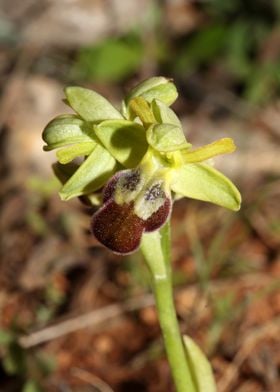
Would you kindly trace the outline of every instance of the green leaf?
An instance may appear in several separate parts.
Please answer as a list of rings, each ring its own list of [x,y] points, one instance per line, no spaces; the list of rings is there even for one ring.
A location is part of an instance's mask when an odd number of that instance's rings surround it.
[[[153,125],[148,128],[147,133],[147,140],[150,145],[157,150],[163,152],[169,152],[190,147],[190,144],[187,143],[185,137],[181,128],[177,126],[170,124],[156,124],[158,125]]]
[[[157,99],[156,99],[152,101],[152,108],[154,116],[158,123],[165,123],[174,125],[181,128],[181,123],[174,111],[168,107],[165,103]]]
[[[93,151],[69,179],[65,184],[59,194],[62,200],[68,200],[74,197],[91,193],[100,188],[101,188],[114,173],[116,170],[116,164],[115,160],[108,151],[101,146],[100,145],[96,145]]]
[[[172,184],[171,185],[171,189],[175,192],[190,198],[201,200],[213,203],[230,209],[236,211],[240,209],[241,197],[239,191],[231,181],[220,172],[206,164],[202,163],[198,163],[196,164],[186,164],[175,170]]]
[[[229,29],[228,26],[214,24],[201,29],[189,39],[187,40],[180,53],[178,53],[175,64],[175,71],[184,75],[189,74],[192,70],[197,69],[200,64],[210,64],[213,60],[217,60],[219,55],[227,44],[228,33]]]
[[[35,359],[37,363],[37,365],[41,372],[44,376],[51,375],[57,368],[57,362],[56,357],[47,353],[43,351],[39,351],[36,356]]]
[[[0,329],[0,345],[6,346],[8,345],[15,340],[15,336],[14,333],[9,330]]]
[[[114,158],[124,166],[128,168],[135,167],[137,166],[147,150],[148,145],[146,141],[145,129],[140,125],[130,121],[122,120],[106,120],[95,127],[95,133],[107,150],[111,153]]]
[[[256,38],[256,32],[252,33],[254,22],[250,23],[247,21],[240,19],[236,21],[236,23],[232,24],[228,30],[227,35],[228,35],[227,40],[225,59],[227,66],[232,74],[238,78],[243,79],[249,78],[253,70],[251,54],[254,49]],[[260,64],[256,63],[258,68]]]
[[[188,336],[184,335],[183,339],[186,355],[196,388],[197,392],[217,392],[215,381],[210,363],[202,351],[196,343]]]
[[[2,364],[5,370],[8,374],[26,374],[26,356],[24,351],[19,345],[16,341],[12,341],[8,347],[7,353],[3,359]]]
[[[67,87],[65,90],[66,97],[71,107],[85,120],[94,123],[109,119],[121,119],[123,118],[119,111],[118,111],[102,96],[92,90],[80,87]]]
[[[57,158],[60,163],[65,164],[70,162],[74,159],[80,156],[87,156],[92,152],[96,145],[95,141],[90,143],[86,142],[83,142],[85,143],[80,143],[73,145],[67,147],[60,150],[56,153]]]
[[[135,87],[130,93],[125,101],[127,105],[131,99],[140,96],[144,98],[147,102],[151,103],[154,99],[158,99],[170,106],[177,98],[178,96],[177,90],[174,84],[171,80],[164,77],[153,77],[142,82]]]
[[[43,392],[43,391],[36,381],[32,380],[28,380],[24,385],[22,392]]]
[[[75,72],[86,80],[102,81],[111,82],[119,81],[135,72],[139,67],[143,59],[143,45],[138,37],[134,34],[130,34],[124,37],[115,37],[106,39],[98,44],[90,47],[82,48],[79,55],[78,60],[74,67],[74,72]]]
[[[47,144],[47,146],[44,146],[44,150],[48,151],[56,148],[71,144],[77,143],[88,142],[92,142],[96,140],[92,126],[81,119],[75,115],[61,115],[52,120],[45,128],[43,132],[42,138]]]

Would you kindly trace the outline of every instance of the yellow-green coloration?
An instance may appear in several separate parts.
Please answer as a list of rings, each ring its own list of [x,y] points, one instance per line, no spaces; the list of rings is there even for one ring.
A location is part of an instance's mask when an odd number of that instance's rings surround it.
[[[69,87],[65,89],[66,101],[77,114],[59,116],[48,124],[43,132],[44,150],[59,149],[57,153],[58,162],[52,167],[63,185],[60,194],[63,201],[79,196],[94,204],[103,204],[93,216],[91,223],[92,232],[100,242],[113,251],[120,254],[130,254],[140,247],[151,274],[158,312],[166,350],[177,392],[215,392],[215,384],[209,363],[203,354],[190,338],[185,338],[183,343],[178,326],[172,293],[172,282],[170,262],[170,243],[169,226],[173,200],[183,196],[216,204],[235,211],[240,208],[241,196],[234,184],[220,172],[208,164],[208,160],[218,155],[230,153],[236,149],[231,138],[224,138],[205,146],[194,149],[186,139],[180,121],[170,106],[176,99],[178,94],[174,82],[163,77],[154,77],[143,82],[130,91],[123,101],[120,112],[104,98],[94,91],[78,87]]]
[[[69,115],[59,116],[48,124],[43,133],[43,138],[46,143],[45,150],[60,149],[57,153],[57,157],[60,164],[67,164],[79,157],[86,157],[78,166],[77,171],[70,176],[64,184],[60,193],[63,200],[67,200],[77,196],[90,195],[101,188],[115,172],[127,168],[140,168],[146,185],[149,178],[163,177],[156,171],[164,169],[164,187],[167,192],[214,203],[233,210],[239,210],[241,198],[238,191],[231,181],[204,161],[217,155],[233,152],[235,148],[232,139],[225,138],[203,147],[193,150],[186,139],[179,120],[177,116],[169,106],[178,96],[176,88],[172,81],[163,77],[154,77],[141,83],[132,90],[123,101],[121,113],[103,97],[94,91],[78,87],[69,87],[65,89],[67,103],[74,109],[77,115]],[[134,196],[117,195],[119,204],[130,199]],[[138,213],[141,209],[139,201],[137,209]]]

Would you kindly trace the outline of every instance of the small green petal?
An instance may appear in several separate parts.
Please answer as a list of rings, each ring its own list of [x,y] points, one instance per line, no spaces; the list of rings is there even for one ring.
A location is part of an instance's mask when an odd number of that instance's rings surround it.
[[[131,99],[140,96],[150,103],[155,99],[159,99],[168,105],[170,105],[177,99],[178,95],[177,90],[173,82],[166,78],[162,77],[154,77],[149,79],[148,79],[136,86],[127,97],[125,101],[127,105]]]
[[[115,172],[117,169],[117,165],[115,160],[108,151],[101,146],[97,144],[92,152],[73,175],[65,184],[60,192],[60,196],[62,200],[67,200],[77,196],[84,195],[95,191],[103,186],[107,181]]]
[[[129,116],[128,109],[124,100],[122,100],[121,105],[121,113],[122,115],[125,119],[129,119]]]
[[[136,167],[143,157],[147,150],[148,145],[146,139],[145,131],[142,126],[133,122],[125,120],[107,120],[94,127],[97,136],[105,147],[112,155],[114,158],[124,166],[128,168]]]
[[[86,196],[87,200],[89,201],[90,205],[95,206],[101,206],[103,202],[103,196],[102,192],[95,192],[97,193],[90,194]]]
[[[158,123],[165,123],[174,125],[181,128],[181,123],[174,111],[168,107],[165,103],[157,99],[156,99],[152,101],[152,107],[153,113],[155,118]]]
[[[216,141],[210,144],[204,146],[192,151],[182,151],[182,156],[185,163],[190,163],[201,162],[209,159],[215,156],[223,154],[231,153],[235,151],[236,147],[233,140],[230,138],[224,138]]]
[[[70,162],[74,159],[80,156],[88,156],[93,150],[97,143],[93,142],[83,142],[85,143],[80,143],[66,147],[57,151],[56,155],[58,160],[61,164],[65,164]]]
[[[186,164],[175,170],[171,188],[174,192],[190,198],[201,200],[213,203],[230,209],[236,211],[240,209],[241,197],[239,191],[231,181],[220,172],[206,164],[199,163],[195,164]]]
[[[80,87],[67,87],[65,90],[66,97],[71,107],[85,120],[91,122],[97,122],[108,119],[119,119],[123,118],[119,111],[118,111],[102,96],[92,90]]]
[[[181,149],[187,148],[191,145],[186,142],[185,137],[181,128],[177,126],[170,124],[159,124],[155,125],[151,125],[147,131],[147,140],[150,145],[155,149],[161,152],[168,152],[175,151]]]
[[[197,344],[188,336],[184,335],[183,338],[184,346],[186,354],[187,361],[191,370],[193,380],[197,388],[196,387],[197,392],[216,392],[217,390],[210,362],[208,360],[205,355]]]
[[[156,120],[151,109],[149,104],[148,103],[144,98],[140,97],[136,97],[131,100],[129,104],[129,108],[130,116],[132,119],[138,116],[139,118],[142,122],[144,126],[147,125],[151,124],[156,122]]]
[[[159,76],[161,77],[153,77],[145,80],[141,82],[132,89],[126,98],[127,103],[130,99],[131,99],[137,96],[139,96],[146,92],[163,84],[169,83],[169,79]]]
[[[47,146],[44,146],[44,150],[48,151],[57,148],[65,146],[71,144],[85,142],[92,142],[97,139],[94,134],[93,129],[90,125],[78,117],[74,115],[61,115],[52,120],[45,128],[43,132],[42,138],[47,144]]]

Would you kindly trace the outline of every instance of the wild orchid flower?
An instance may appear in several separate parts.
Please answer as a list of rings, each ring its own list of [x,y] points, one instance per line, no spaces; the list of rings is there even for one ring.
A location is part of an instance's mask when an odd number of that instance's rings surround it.
[[[72,167],[73,171],[60,192],[61,197],[65,200],[82,195],[91,195],[103,187],[103,206],[92,218],[92,231],[98,240],[114,252],[125,254],[135,251],[140,245],[142,233],[159,229],[169,218],[174,198],[184,196],[214,203],[238,211],[240,204],[240,194],[232,182],[208,164],[207,160],[217,155],[232,152],[236,149],[232,139],[225,138],[200,148],[193,150],[186,140],[179,120],[169,105],[178,97],[174,84],[165,78],[152,78],[136,87],[123,103],[122,113],[118,111],[104,98],[93,91],[78,87],[70,87],[65,90],[67,102],[78,114],[61,116],[49,123],[42,136],[47,144],[46,150],[63,147],[56,153],[60,164],[67,164],[78,156],[86,156],[84,162],[78,167]]]
[[[59,116],[48,124],[43,133],[43,138],[46,143],[45,150],[58,149],[57,153],[58,163],[54,165],[54,171],[63,184],[60,195],[64,201],[79,196],[100,207],[91,220],[92,231],[96,238],[109,249],[120,254],[127,254],[133,252],[140,246],[152,276],[158,312],[166,349],[176,387],[178,392],[215,392],[215,384],[209,363],[200,350],[190,338],[186,337],[182,341],[179,330],[172,295],[172,284],[169,251],[170,247],[169,222],[173,201],[182,197],[187,197],[213,203],[237,211],[240,207],[241,198],[237,189],[231,181],[207,162],[214,156],[233,152],[236,148],[231,138],[224,138],[202,147],[195,149],[186,140],[180,121],[170,106],[177,98],[177,90],[172,81],[163,77],[154,77],[139,84],[124,98],[120,112],[103,97],[91,90],[79,87],[69,87],[65,89],[66,102],[77,114]]]

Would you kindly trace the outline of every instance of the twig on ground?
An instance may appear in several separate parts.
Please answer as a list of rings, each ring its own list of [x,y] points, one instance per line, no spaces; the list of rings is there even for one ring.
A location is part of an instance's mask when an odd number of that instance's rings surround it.
[[[74,376],[87,383],[93,386],[96,391],[103,392],[114,392],[112,388],[106,383],[101,379],[95,375],[83,369],[78,368],[74,368],[70,371]]]
[[[41,344],[65,335],[87,327],[96,325],[122,315],[123,313],[138,310],[150,306],[154,304],[154,300],[152,294],[147,294],[143,296],[129,300],[123,304],[115,304],[104,307],[103,308],[94,310],[83,315],[79,315],[70,319],[61,322],[30,334],[31,335],[26,336],[19,337],[19,343],[22,347],[27,348]]]
[[[28,335],[19,337],[18,343],[24,348],[29,348],[52,340],[90,326],[96,326],[109,320],[120,316],[127,312],[134,311],[154,305],[154,300],[152,294],[145,294],[139,297],[131,299],[122,304],[115,304],[91,311],[83,315],[79,315],[53,325],[44,328],[38,331],[33,332]],[[246,276],[240,277],[239,283],[241,286],[254,285],[260,282],[263,285],[268,285],[274,278],[266,274],[249,274]],[[213,281],[209,286],[209,291],[216,292],[226,287],[228,288],[232,285],[236,285],[236,279],[227,279],[229,280]],[[179,295],[187,292],[191,295],[195,289],[197,292],[199,289],[196,284],[186,287],[176,290],[175,295]]]

